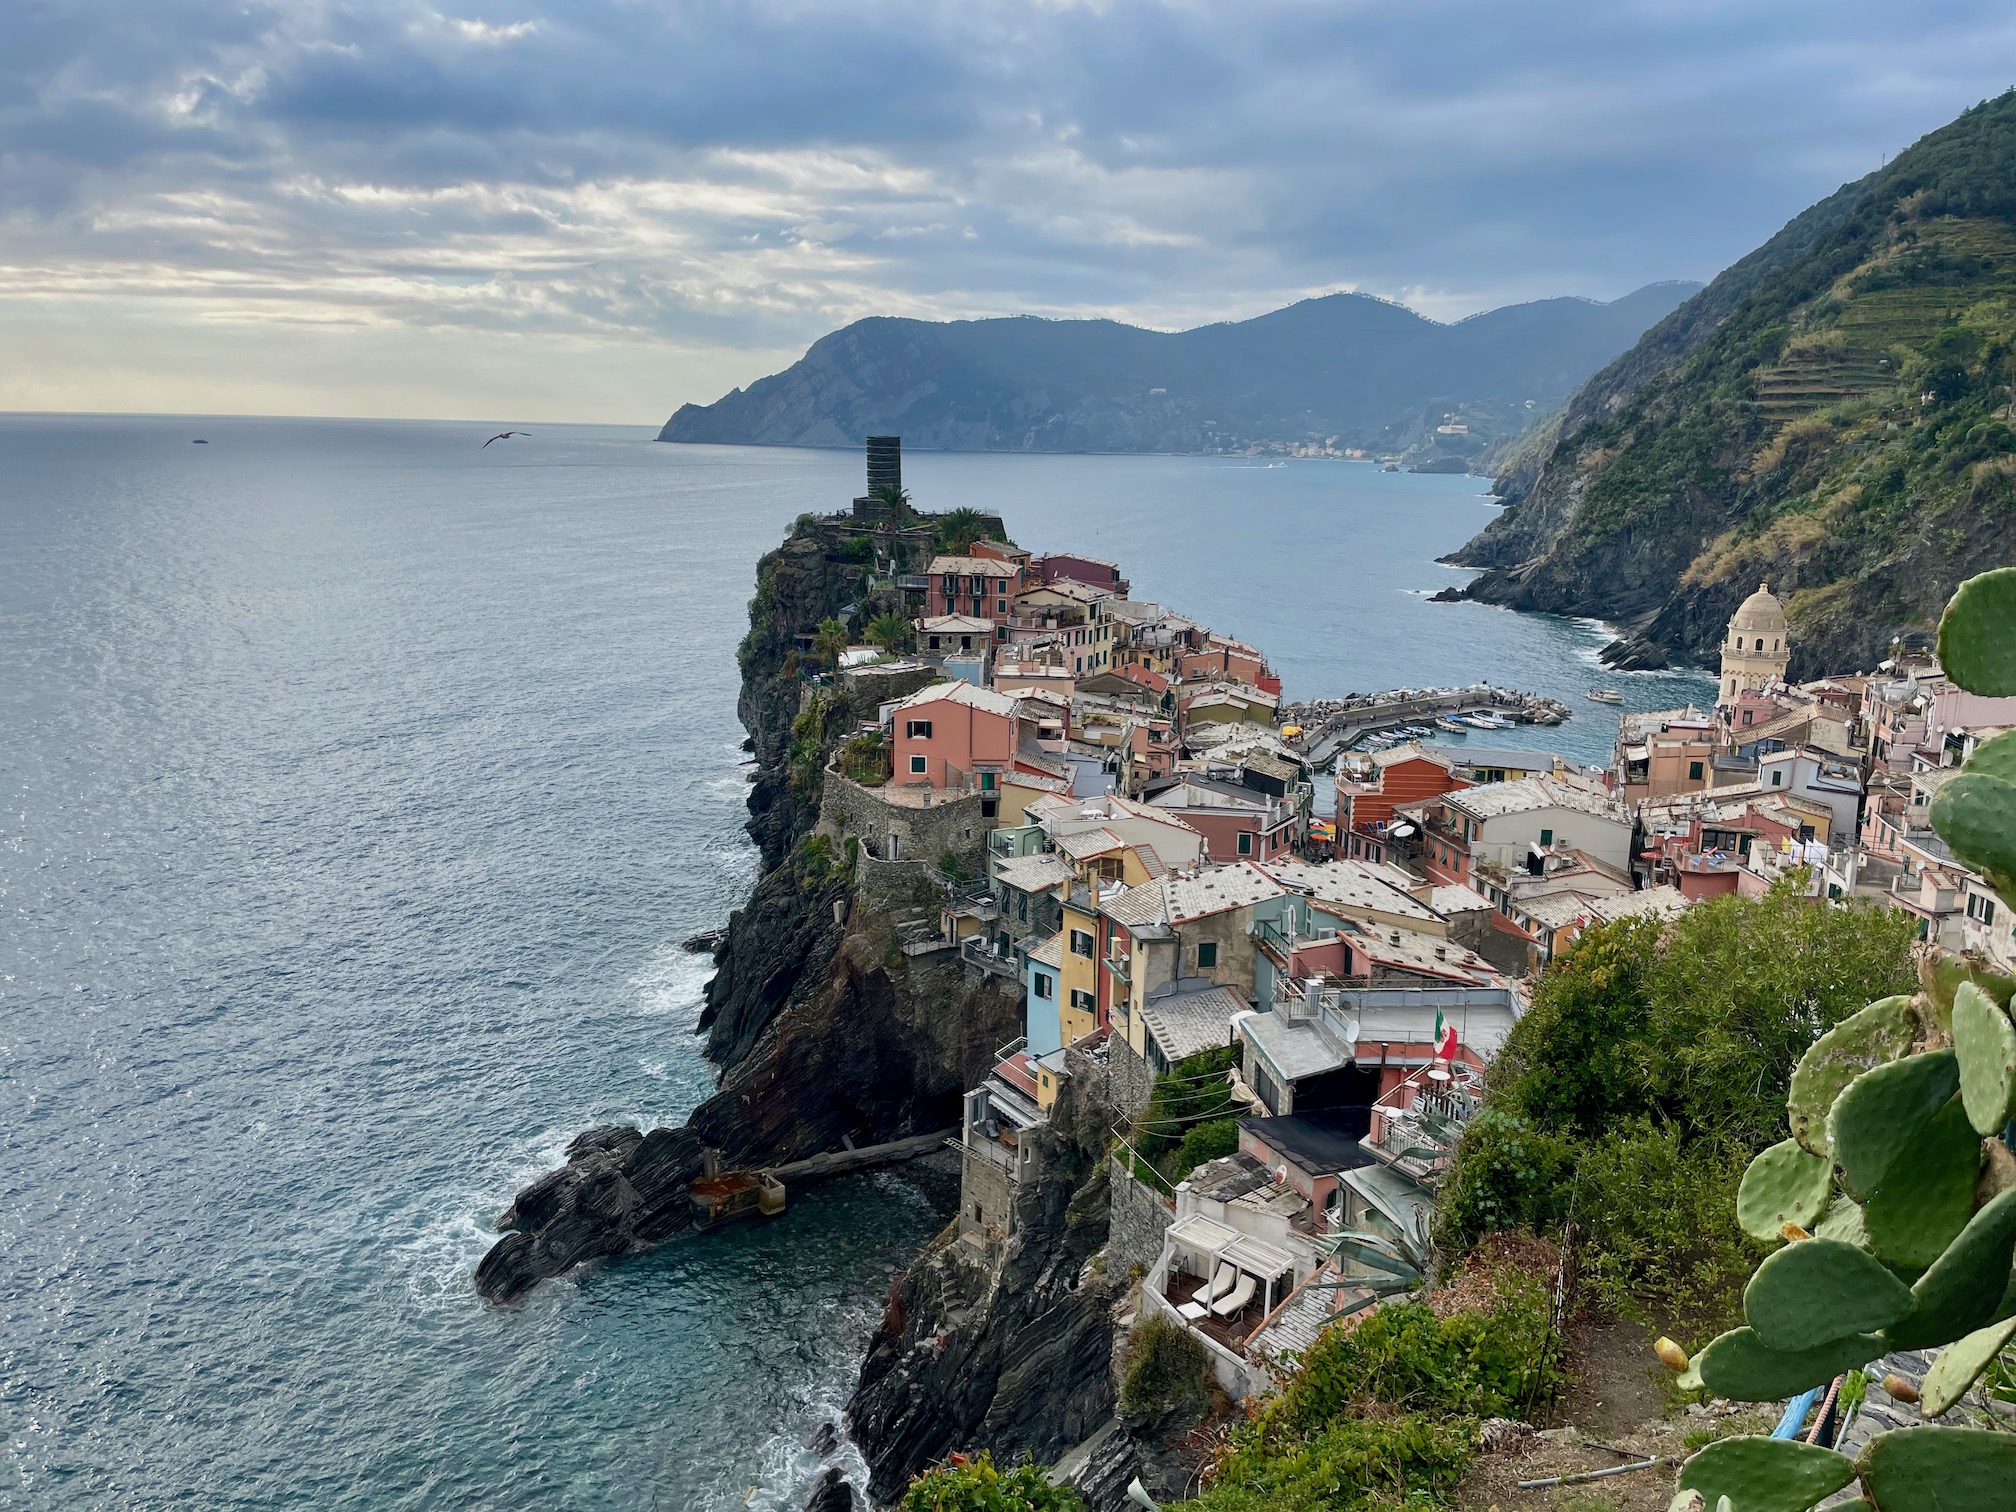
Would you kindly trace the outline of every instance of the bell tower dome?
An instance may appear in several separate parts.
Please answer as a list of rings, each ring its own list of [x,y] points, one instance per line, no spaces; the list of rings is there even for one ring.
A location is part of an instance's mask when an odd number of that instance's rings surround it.
[[[1721,651],[1720,705],[1732,706],[1740,695],[1783,680],[1789,661],[1789,629],[1783,607],[1765,583],[1740,605],[1730,622]]]

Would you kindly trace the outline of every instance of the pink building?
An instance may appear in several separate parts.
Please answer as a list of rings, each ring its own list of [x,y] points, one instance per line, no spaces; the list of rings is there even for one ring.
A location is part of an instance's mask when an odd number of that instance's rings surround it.
[[[1110,561],[1072,553],[1051,553],[1034,559],[1031,565],[1033,576],[1045,584],[1061,580],[1076,582],[1107,590],[1117,597],[1126,597],[1129,590],[1128,581],[1122,577],[1118,565]]]
[[[887,708],[894,757],[892,781],[898,785],[987,791],[995,788],[1001,775],[1012,768],[1022,735],[1018,700],[998,692],[959,681],[931,685]]]
[[[1020,563],[978,553],[983,543],[977,543],[971,555],[934,557],[928,571],[925,619],[959,615],[994,623],[1008,619],[1013,598],[1024,589],[1026,572]]]

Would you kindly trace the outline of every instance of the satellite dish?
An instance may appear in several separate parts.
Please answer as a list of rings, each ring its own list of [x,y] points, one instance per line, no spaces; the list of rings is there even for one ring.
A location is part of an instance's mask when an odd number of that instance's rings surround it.
[[[1392,837],[1403,838],[1414,833],[1414,826],[1408,823],[1401,823],[1391,827],[1388,832]]]
[[[1355,1019],[1348,1022],[1344,1029],[1344,1037],[1348,1045],[1356,1046],[1361,1033],[1361,1022]]]

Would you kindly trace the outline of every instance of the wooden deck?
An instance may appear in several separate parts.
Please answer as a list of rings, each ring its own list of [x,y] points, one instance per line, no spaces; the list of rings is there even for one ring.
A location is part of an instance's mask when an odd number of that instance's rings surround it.
[[[1236,1353],[1265,1317],[1261,1291],[1256,1291],[1256,1295],[1239,1314],[1230,1319],[1223,1319],[1210,1314],[1192,1325],[1223,1346]],[[1205,1285],[1204,1279],[1193,1275],[1178,1273],[1168,1277],[1165,1295],[1171,1303],[1179,1307],[1195,1298]]]

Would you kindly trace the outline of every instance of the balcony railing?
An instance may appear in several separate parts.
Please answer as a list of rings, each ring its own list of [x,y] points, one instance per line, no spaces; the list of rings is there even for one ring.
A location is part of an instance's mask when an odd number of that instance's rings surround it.
[[[1370,1129],[1362,1143],[1381,1159],[1423,1180],[1431,1180],[1447,1169],[1462,1131],[1481,1104],[1482,1082],[1473,1069],[1465,1065],[1440,1062],[1416,1072],[1378,1100],[1372,1107]],[[1440,1068],[1449,1079],[1437,1080],[1430,1072]]]
[[[1249,927],[1249,935],[1263,949],[1269,951],[1285,969],[1293,943],[1288,933],[1276,922],[1270,919],[1256,919]]]
[[[996,951],[990,942],[976,938],[969,938],[962,943],[961,952],[962,960],[985,973],[1011,981],[1019,981],[1021,974],[1018,962],[1011,956],[1005,956]]]

